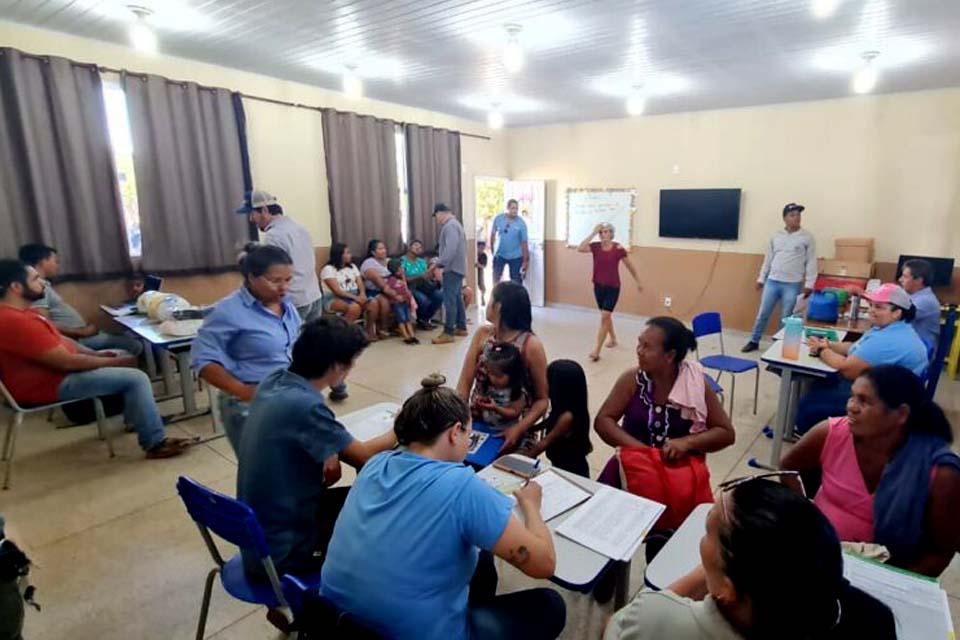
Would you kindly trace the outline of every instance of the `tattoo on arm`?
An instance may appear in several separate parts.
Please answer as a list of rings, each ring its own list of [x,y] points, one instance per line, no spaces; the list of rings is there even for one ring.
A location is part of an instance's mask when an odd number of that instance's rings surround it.
[[[522,545],[512,553],[513,564],[517,566],[521,566],[527,563],[530,558],[530,554],[526,546]]]

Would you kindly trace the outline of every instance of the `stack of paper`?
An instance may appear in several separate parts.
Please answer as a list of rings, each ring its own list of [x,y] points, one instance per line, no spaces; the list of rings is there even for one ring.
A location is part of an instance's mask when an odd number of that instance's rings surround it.
[[[665,505],[602,485],[590,499],[556,529],[557,533],[614,560],[628,561],[632,558],[647,533],[665,509]]]
[[[543,520],[547,521],[565,512],[590,498],[591,494],[556,472],[552,470],[548,470],[535,477],[532,481],[540,485],[542,489],[541,513]]]
[[[891,609],[897,624],[897,636],[899,640],[951,640],[954,636],[947,595],[936,580],[883,565],[844,552],[844,576],[854,585],[878,599]]]

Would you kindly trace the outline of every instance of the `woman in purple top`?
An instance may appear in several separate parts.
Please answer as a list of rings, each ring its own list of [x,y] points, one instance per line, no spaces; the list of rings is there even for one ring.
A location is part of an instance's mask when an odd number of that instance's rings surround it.
[[[638,339],[637,354],[638,366],[621,374],[597,415],[593,426],[603,441],[614,447],[630,447],[651,446],[661,449],[666,462],[674,461],[690,454],[705,454],[723,449],[734,443],[735,433],[730,420],[712,389],[705,384],[706,421],[698,431],[693,421],[682,416],[681,409],[667,401],[679,374],[680,366],[689,351],[697,347],[694,334],[677,319],[666,317],[655,317],[650,320]],[[618,465],[615,456],[607,464],[600,476],[599,481],[616,487],[620,486]]]

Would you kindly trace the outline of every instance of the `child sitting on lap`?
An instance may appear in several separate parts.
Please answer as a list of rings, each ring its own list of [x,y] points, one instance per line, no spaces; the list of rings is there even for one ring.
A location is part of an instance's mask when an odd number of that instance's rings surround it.
[[[401,260],[396,257],[388,261],[388,269],[391,274],[387,281],[388,286],[399,296],[399,301],[392,304],[392,311],[399,330],[406,344],[417,344],[421,342],[414,336],[414,326],[412,320],[413,313],[416,308],[416,303],[407,285]]]
[[[492,348],[486,362],[487,395],[475,395],[472,402],[473,417],[482,422],[495,431],[501,431],[515,425],[518,421],[527,404],[527,399],[524,388],[525,369],[520,351],[510,343],[496,343]]]

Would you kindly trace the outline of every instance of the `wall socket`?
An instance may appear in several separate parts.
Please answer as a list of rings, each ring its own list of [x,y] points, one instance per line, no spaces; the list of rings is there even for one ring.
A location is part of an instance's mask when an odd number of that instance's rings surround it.
[[[666,308],[670,308],[672,305],[672,298],[669,296],[665,296],[663,300],[663,303]]]

